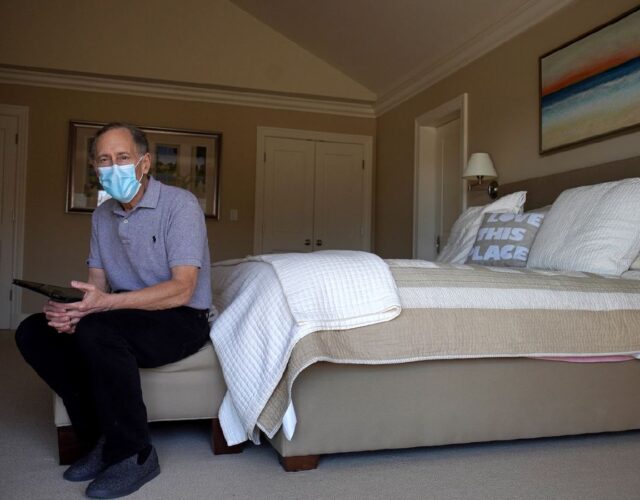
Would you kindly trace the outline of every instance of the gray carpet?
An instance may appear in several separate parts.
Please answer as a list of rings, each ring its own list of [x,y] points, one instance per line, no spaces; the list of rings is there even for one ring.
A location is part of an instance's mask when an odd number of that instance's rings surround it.
[[[128,499],[295,499],[299,498],[358,499],[640,499],[640,432],[457,446],[336,455],[321,458],[319,470],[286,474],[280,467],[275,453],[268,445],[248,447],[242,454],[215,457],[209,446],[209,427],[201,422],[159,424],[152,426],[153,439],[160,457],[162,474]],[[64,467],[58,465],[56,459],[56,441],[50,392],[19,356],[10,332],[0,332],[0,499],[67,499],[82,498],[86,483],[68,483],[61,478]]]

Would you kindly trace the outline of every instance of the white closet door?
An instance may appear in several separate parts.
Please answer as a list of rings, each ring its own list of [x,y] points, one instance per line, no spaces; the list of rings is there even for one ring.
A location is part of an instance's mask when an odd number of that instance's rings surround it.
[[[0,329],[9,329],[12,324],[10,294],[14,254],[14,219],[16,188],[17,162],[17,151],[16,140],[18,129],[18,119],[14,116],[0,115],[0,284]]]
[[[317,142],[316,148],[315,210],[314,217],[314,233],[313,242],[314,250],[335,249],[361,250],[367,247],[363,242],[364,236],[364,150],[362,145],[356,144],[324,142]]]
[[[267,137],[265,147],[266,153],[264,186],[263,253],[292,252],[307,252],[312,251],[314,198],[314,142],[305,140],[289,139]]]

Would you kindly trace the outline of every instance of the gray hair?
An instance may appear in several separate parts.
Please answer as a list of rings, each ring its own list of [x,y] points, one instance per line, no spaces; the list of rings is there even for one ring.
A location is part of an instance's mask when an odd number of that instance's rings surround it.
[[[148,141],[145,133],[137,127],[129,124],[118,122],[112,122],[103,126],[95,135],[91,144],[90,155],[91,153],[91,159],[95,159],[96,153],[96,146],[98,138],[110,130],[119,129],[124,129],[128,130],[132,137],[138,154],[143,155],[147,153],[149,149]]]

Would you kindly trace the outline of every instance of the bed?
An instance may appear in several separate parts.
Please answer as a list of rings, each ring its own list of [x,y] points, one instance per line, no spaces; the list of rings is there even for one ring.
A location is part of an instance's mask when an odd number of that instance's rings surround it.
[[[276,450],[286,471],[316,468],[320,455],[334,453],[629,430],[640,428],[640,403],[634,395],[640,383],[640,363],[632,359],[640,350],[640,281],[577,271],[567,273],[505,268],[480,268],[463,264],[388,261],[399,290],[410,287],[417,274],[443,289],[453,273],[466,282],[482,279],[503,291],[525,290],[533,296],[551,283],[556,295],[538,298],[541,304],[561,297],[574,303],[569,313],[540,315],[538,310],[511,308],[511,320],[502,322],[499,307],[444,317],[441,311],[409,320],[405,309],[396,319],[352,329],[320,329],[300,337],[287,352],[287,364],[257,416],[253,435],[239,436],[223,426],[227,440],[233,445],[260,432]],[[505,193],[527,190],[531,208],[551,203],[565,188],[640,175],[640,161],[633,159],[501,187]],[[405,322],[436,325],[446,349],[402,336]],[[567,362],[540,358],[559,355],[594,356],[627,356],[628,361],[602,362]],[[487,346],[476,343],[475,332],[497,332],[489,352]],[[368,339],[383,339],[392,349],[376,360],[375,341],[365,348]],[[558,337],[572,323],[574,333],[557,344]],[[588,295],[592,305],[574,306]],[[295,432],[287,431],[285,423],[292,418]],[[516,324],[520,336],[516,339],[509,335]],[[599,304],[598,295],[607,296],[606,307]],[[227,380],[228,374],[223,354],[220,361]],[[612,303],[609,298],[616,296],[621,302]],[[540,262],[549,256],[537,255]],[[437,289],[430,298],[438,299]],[[215,345],[216,322],[212,335]]]

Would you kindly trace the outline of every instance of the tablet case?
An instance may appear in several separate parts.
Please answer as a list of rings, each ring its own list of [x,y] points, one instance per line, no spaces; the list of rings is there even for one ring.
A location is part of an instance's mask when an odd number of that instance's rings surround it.
[[[17,279],[13,279],[13,284],[20,286],[44,295],[52,299],[53,301],[67,303],[81,301],[84,296],[84,291],[70,287],[64,287]]]

